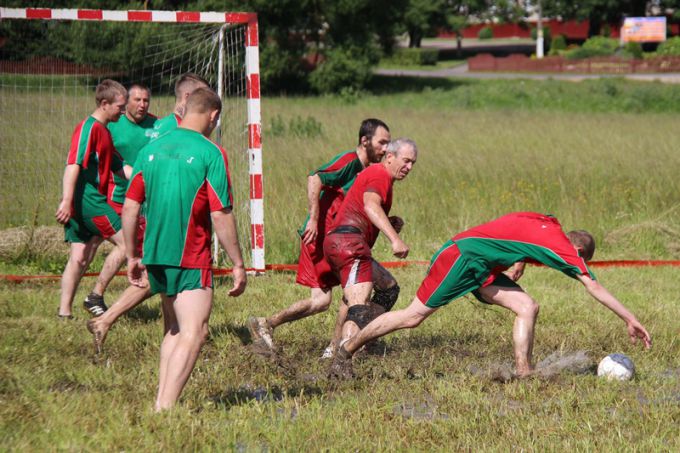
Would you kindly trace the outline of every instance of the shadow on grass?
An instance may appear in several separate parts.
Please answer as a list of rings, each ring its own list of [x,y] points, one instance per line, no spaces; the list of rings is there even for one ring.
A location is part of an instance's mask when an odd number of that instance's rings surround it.
[[[397,94],[411,92],[421,92],[426,89],[433,89],[452,90],[475,82],[468,80],[454,80],[445,78],[431,77],[397,76],[375,75],[369,84],[368,88],[374,95]]]
[[[215,326],[210,326],[210,335],[214,337],[219,337],[225,335],[232,335],[238,337],[242,344],[242,345],[246,345],[252,343],[251,337],[247,327],[241,324],[225,323]]]
[[[148,303],[142,303],[126,314],[126,318],[139,322],[146,323],[155,322],[161,319],[161,314],[160,307],[157,305],[150,306]]]
[[[246,384],[234,389],[230,389],[218,394],[211,396],[210,400],[218,406],[228,409],[234,406],[238,406],[253,401],[264,403],[279,402],[290,396],[298,396],[302,395],[311,396],[322,396],[324,392],[320,387],[307,385],[299,386],[294,386],[287,388],[283,388],[276,386],[270,388],[262,387],[257,387],[250,384]]]

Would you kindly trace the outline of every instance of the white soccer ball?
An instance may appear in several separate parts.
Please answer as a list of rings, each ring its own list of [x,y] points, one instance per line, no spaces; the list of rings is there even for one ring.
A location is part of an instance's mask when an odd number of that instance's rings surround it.
[[[597,375],[605,378],[608,380],[618,380],[623,381],[631,379],[635,372],[635,367],[633,362],[627,355],[620,353],[616,353],[606,356],[599,364],[597,370]]]

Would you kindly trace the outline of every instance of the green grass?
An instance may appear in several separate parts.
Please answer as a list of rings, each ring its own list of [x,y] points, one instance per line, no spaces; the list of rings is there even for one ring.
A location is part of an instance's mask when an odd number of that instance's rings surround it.
[[[463,60],[453,60],[439,61],[434,65],[402,65],[394,63],[388,60],[381,60],[377,68],[384,69],[399,69],[408,70],[429,71],[429,72],[442,70],[445,69],[450,69],[462,65],[467,61]]]
[[[118,322],[107,339],[105,356],[93,362],[91,339],[84,326],[85,312],[76,312],[77,321],[59,324],[54,315],[59,283],[0,284],[0,434],[8,451],[73,450],[233,450],[242,451],[319,450],[342,451],[446,450],[505,451],[513,449],[540,451],[588,450],[609,451],[675,451],[679,446],[676,426],[680,416],[680,372],[677,325],[680,308],[673,295],[679,290],[674,269],[600,269],[597,276],[636,312],[655,337],[654,349],[645,351],[628,343],[623,322],[587,296],[578,283],[553,271],[530,267],[521,284],[542,304],[534,356],[540,360],[555,352],[586,351],[595,363],[606,354],[620,350],[634,359],[638,377],[627,383],[608,383],[591,374],[561,374],[549,380],[515,381],[503,384],[490,380],[483,372],[511,360],[511,314],[499,308],[490,308],[465,297],[440,310],[417,329],[384,337],[385,354],[363,354],[356,359],[357,380],[335,384],[324,379],[327,364],[317,359],[327,343],[335,317],[330,312],[277,329],[276,340],[283,348],[282,367],[247,351],[248,334],[243,324],[249,314],[265,315],[308,293],[293,283],[293,274],[273,274],[250,280],[247,292],[239,299],[227,299],[224,282],[218,287],[208,341],[176,410],[159,416],[151,412],[157,377],[158,348],[162,334],[156,297]],[[394,272],[403,289],[398,308],[410,302],[425,269],[413,267]],[[120,278],[110,290],[111,297],[124,289]]]
[[[576,282],[547,269],[530,268],[521,283],[542,305],[534,354],[539,361],[555,352],[587,351],[593,362],[616,350],[631,355],[639,371],[635,381],[608,384],[589,374],[502,384],[489,380],[482,372],[511,361],[511,314],[464,298],[439,311],[418,329],[387,336],[385,355],[364,355],[357,360],[357,381],[335,384],[324,379],[326,365],[318,359],[329,338],[334,319],[332,312],[278,329],[276,339],[283,347],[283,368],[250,354],[244,321],[250,314],[267,315],[308,294],[288,273],[251,279],[245,295],[227,300],[224,281],[218,287],[210,336],[177,410],[159,416],[151,413],[161,332],[156,298],[117,323],[106,342],[107,357],[93,362],[90,337],[84,327],[84,311],[73,323],[57,323],[54,316],[59,293],[58,281],[0,282],[0,431],[4,449],[23,451],[58,450],[391,450],[674,451],[680,447],[675,429],[680,418],[680,374],[678,333],[677,272],[674,268],[596,269],[599,279],[630,307],[654,335],[655,345],[649,353],[628,344],[623,323],[588,297]],[[555,213],[566,227],[591,229],[599,243],[596,259],[678,258],[680,228],[677,135],[680,87],[609,80],[583,82],[483,81],[375,78],[370,93],[337,97],[265,98],[263,102],[265,213],[268,263],[292,263],[298,256],[296,230],[305,216],[305,175],[340,151],[353,148],[360,119],[375,116],[387,121],[394,135],[414,138],[420,147],[419,160],[409,178],[396,184],[393,212],[405,218],[404,240],[411,246],[411,259],[427,259],[453,233],[512,210],[534,210]],[[49,100],[52,89],[0,93],[0,226],[51,224],[59,196],[64,160],[72,127],[94,107],[75,87],[70,96]],[[61,234],[38,229],[11,254],[1,254],[0,273],[58,272],[65,261],[64,249],[51,246]],[[240,217],[247,207],[246,155],[229,149]],[[423,266],[394,271],[403,291],[398,308],[410,302],[424,273]],[[391,259],[388,244],[381,238],[374,249],[377,259]],[[162,113],[170,110],[170,98],[156,97],[151,110]],[[0,234],[0,253],[17,237],[17,231]],[[119,277],[106,298],[111,303],[125,286]],[[92,281],[84,281],[76,300],[81,301]]]

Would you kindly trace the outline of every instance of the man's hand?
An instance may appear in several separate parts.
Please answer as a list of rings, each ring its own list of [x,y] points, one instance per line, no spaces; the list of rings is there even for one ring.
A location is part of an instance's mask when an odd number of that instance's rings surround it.
[[[520,261],[521,262],[516,262],[507,272],[506,270],[506,275],[512,280],[516,282],[517,281],[522,277],[526,265],[524,262]]]
[[[142,288],[148,287],[148,282],[145,271],[146,270],[145,266],[141,263],[141,258],[137,257],[128,258],[127,263],[127,273],[129,282],[133,285]]]
[[[316,239],[318,235],[318,222],[311,219],[309,219],[302,234],[302,240],[304,244],[308,245],[313,243]]]
[[[642,341],[646,349],[650,349],[652,344],[651,336],[644,327],[644,326],[635,319],[633,319],[627,322],[627,327],[628,333],[632,343],[635,344],[638,338]]]
[[[62,200],[55,214],[56,221],[61,224],[67,224],[72,216],[72,206],[71,202],[69,202]]]
[[[232,297],[237,297],[242,294],[245,290],[247,282],[247,278],[244,266],[235,266],[232,270],[233,282],[233,286],[231,290],[229,290],[228,295]]]
[[[391,243],[392,247],[393,255],[399,258],[406,258],[409,252],[409,247],[399,238],[397,238]]]
[[[389,219],[390,223],[394,229],[397,233],[400,233],[404,225],[404,222],[402,218],[398,216],[389,216],[388,220]]]

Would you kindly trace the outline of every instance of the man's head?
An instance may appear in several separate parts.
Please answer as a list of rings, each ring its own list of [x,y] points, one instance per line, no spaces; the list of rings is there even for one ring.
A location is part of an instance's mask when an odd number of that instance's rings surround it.
[[[189,96],[186,105],[185,117],[181,125],[199,131],[208,138],[216,126],[222,108],[222,104],[218,95],[211,88],[198,88]]]
[[[381,120],[373,118],[369,118],[364,120],[361,124],[359,132],[359,146],[365,148],[369,162],[374,163],[380,162],[385,154],[386,150],[391,138],[390,132],[388,126]]]
[[[186,103],[189,96],[198,88],[208,88],[209,86],[208,82],[197,74],[191,73],[185,73],[176,81],[175,86],[176,105],[175,110],[180,116],[184,116]]]
[[[394,180],[403,180],[409,173],[416,162],[418,153],[417,147],[414,141],[407,138],[399,138],[389,143],[387,147],[385,158],[383,163]]]
[[[595,240],[591,234],[584,230],[575,230],[567,233],[567,236],[572,244],[578,251],[580,256],[586,261],[591,260],[594,254],[595,250]]]
[[[101,111],[102,116],[105,121],[117,122],[123,112],[126,103],[127,91],[120,83],[110,79],[105,79],[97,85],[95,92],[95,96],[97,108]]]
[[[128,91],[128,98],[126,106],[126,115],[129,120],[135,123],[139,123],[145,119],[148,113],[150,102],[150,98],[151,94],[149,89],[145,86],[138,84],[132,84]]]

